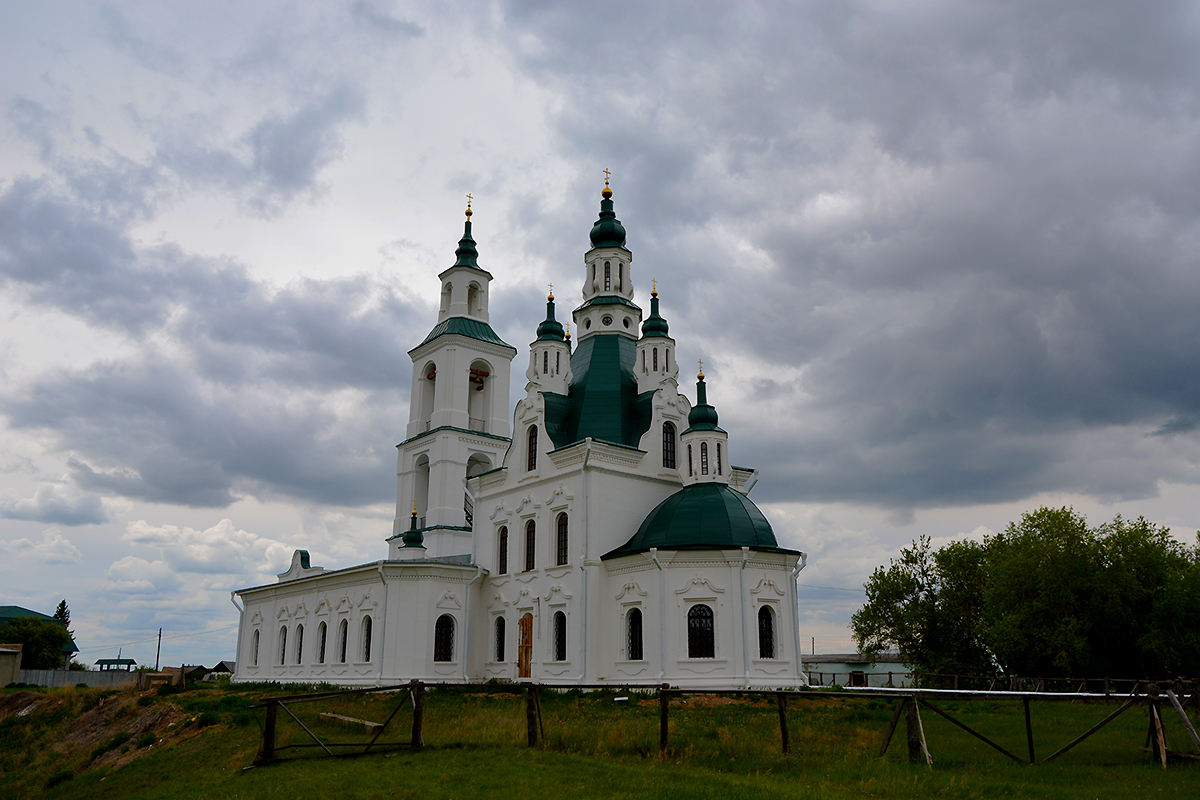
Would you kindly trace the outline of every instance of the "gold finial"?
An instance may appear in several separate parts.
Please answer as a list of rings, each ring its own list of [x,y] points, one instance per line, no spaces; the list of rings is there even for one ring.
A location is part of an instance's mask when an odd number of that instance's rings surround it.
[[[548,300],[552,301],[553,299],[554,301],[553,289],[553,285],[551,282],[549,285],[549,289]]]
[[[571,335],[570,330],[570,322],[566,323],[566,333],[565,335],[567,339],[570,339]]]
[[[703,364],[702,360],[698,360],[699,370],[697,378],[701,380],[705,377],[702,368],[702,364]]]
[[[469,220],[472,215],[471,205],[473,197],[469,192],[466,196],[468,200],[467,208],[465,214],[468,220]]]
[[[413,512],[412,510],[413,515],[416,515],[417,511],[418,501],[414,497],[413,504]]]
[[[602,197],[606,199],[611,198],[612,194],[611,189],[609,185],[610,172],[607,168],[603,170],[606,176],[605,181],[605,187],[602,193]]]
[[[656,280],[652,280],[653,288],[652,292],[652,296],[657,297],[658,294],[656,284]]]

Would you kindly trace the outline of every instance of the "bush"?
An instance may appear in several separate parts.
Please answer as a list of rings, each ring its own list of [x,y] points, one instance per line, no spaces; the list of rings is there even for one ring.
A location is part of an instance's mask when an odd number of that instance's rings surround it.
[[[47,790],[66,782],[70,780],[74,777],[74,772],[68,769],[69,770],[62,770],[55,773],[47,780],[46,787]]]
[[[115,749],[126,743],[131,737],[131,732],[127,731],[114,734],[100,743],[91,753],[91,759],[94,760],[105,753]]]
[[[212,711],[203,711],[195,720],[197,726],[202,728],[219,723],[219,717]]]
[[[166,696],[180,693],[184,690],[181,687],[168,683],[160,684],[156,691],[157,695],[162,696]]]
[[[138,738],[135,744],[138,749],[140,749],[154,744],[157,738],[155,733],[151,731],[144,734]]]

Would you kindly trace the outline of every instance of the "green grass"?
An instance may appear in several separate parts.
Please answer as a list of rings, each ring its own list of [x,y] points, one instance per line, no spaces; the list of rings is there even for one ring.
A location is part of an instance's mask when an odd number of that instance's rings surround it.
[[[128,697],[129,713],[111,713],[112,726],[135,724],[137,716],[170,705],[181,716],[170,732],[158,731],[167,743],[125,754],[134,760],[117,768],[87,767],[87,754],[62,754],[52,747],[90,699],[82,690],[69,699],[76,710],[0,721],[0,798],[309,798],[468,798],[477,797],[672,798],[1121,798],[1200,796],[1200,762],[1173,763],[1165,772],[1143,751],[1147,722],[1145,709],[1135,708],[1052,764],[1014,763],[928,710],[921,716],[935,765],[909,765],[902,721],[886,757],[877,758],[879,743],[893,710],[885,700],[791,700],[788,710],[793,754],[781,755],[777,711],[773,700],[738,702],[693,698],[671,704],[670,750],[658,754],[658,699],[636,696],[628,703],[614,703],[612,693],[542,693],[546,747],[526,748],[524,698],[493,692],[430,691],[426,696],[425,749],[339,759],[305,758],[317,751],[283,750],[283,762],[243,772],[256,756],[264,711],[249,709],[266,692],[291,693],[263,686],[247,692],[234,687],[156,697],[148,707]],[[292,710],[315,733],[334,742],[366,742],[372,734],[367,729],[322,721],[320,711],[381,722],[400,700],[399,694],[361,696],[294,705]],[[1038,701],[1032,708],[1037,755],[1043,758],[1115,710],[1114,706]],[[1027,754],[1021,702],[938,703],[937,705],[1021,757]],[[278,746],[312,740],[282,711],[278,717]],[[407,741],[412,712],[406,704],[383,739]],[[1178,718],[1167,716],[1168,740],[1174,749],[1190,749]]]

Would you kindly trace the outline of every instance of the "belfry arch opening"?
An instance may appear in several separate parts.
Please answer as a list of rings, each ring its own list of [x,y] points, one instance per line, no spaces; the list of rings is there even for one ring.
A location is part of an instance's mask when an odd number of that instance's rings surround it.
[[[469,430],[481,432],[487,432],[487,424],[490,413],[492,397],[492,368],[486,361],[476,360],[470,365],[468,381],[468,406]]]
[[[437,375],[437,368],[435,363],[429,361],[422,370],[418,388],[419,394],[419,420],[424,423],[424,429],[429,430],[434,407]]]

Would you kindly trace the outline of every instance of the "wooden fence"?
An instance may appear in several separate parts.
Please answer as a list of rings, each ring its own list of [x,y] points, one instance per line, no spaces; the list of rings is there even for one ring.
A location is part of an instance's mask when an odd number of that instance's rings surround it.
[[[1035,692],[868,688],[839,691],[812,690],[786,691],[752,690],[726,691],[672,688],[668,685],[619,687],[607,684],[561,686],[532,683],[504,684],[425,683],[415,680],[406,684],[366,689],[270,697],[253,707],[266,709],[262,746],[253,765],[265,765],[279,760],[279,752],[289,749],[320,749],[326,757],[357,755],[401,748],[418,750],[424,746],[425,690],[432,687],[524,696],[527,745],[533,747],[546,737],[540,698],[542,692],[574,689],[657,693],[659,709],[659,752],[668,750],[671,700],[688,696],[709,695],[773,698],[778,709],[782,754],[792,752],[787,715],[789,704],[832,698],[887,698],[895,701],[893,714],[880,743],[879,757],[887,753],[901,716],[905,717],[909,762],[932,764],[933,759],[921,721],[921,708],[939,715],[1005,756],[1020,763],[1025,761],[935,705],[931,700],[976,701],[1017,700],[1023,705],[1029,764],[1037,763],[1030,702],[1087,700],[1100,703],[1115,702],[1113,698],[1086,692]],[[1151,724],[1146,738],[1156,760],[1166,767],[1168,755],[1186,758],[1200,758],[1200,740],[1184,708],[1190,701],[1200,706],[1200,693],[1182,695],[1170,688],[1161,691],[1158,685],[1138,683],[1117,710],[1039,763],[1049,762],[1069,751],[1134,706],[1147,706]],[[368,742],[335,742],[322,740],[292,712],[290,706],[381,692],[399,692],[400,699],[382,724],[333,714],[321,714],[326,718],[364,727],[375,734]],[[1180,718],[1197,754],[1168,750],[1163,727],[1163,708],[1168,708]],[[293,720],[313,742],[276,746],[276,731],[281,711]],[[411,733],[408,741],[382,738],[400,710],[410,702],[412,710]]]

